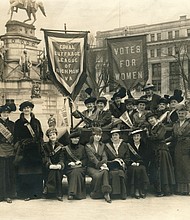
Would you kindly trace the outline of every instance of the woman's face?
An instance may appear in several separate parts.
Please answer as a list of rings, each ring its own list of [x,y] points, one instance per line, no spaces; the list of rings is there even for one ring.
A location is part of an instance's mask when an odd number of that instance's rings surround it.
[[[120,137],[119,133],[113,133],[112,135],[112,139],[113,141],[117,141],[121,138]]]
[[[30,115],[32,111],[32,108],[28,106],[27,106],[23,108],[23,111],[24,115]]]
[[[137,106],[138,110],[143,111],[145,110],[146,106],[146,104],[144,103],[139,103]]]
[[[75,138],[71,138],[71,143],[74,144],[78,144],[79,143],[79,139],[81,138],[77,137],[73,137]]]
[[[157,121],[156,117],[152,116],[148,118],[148,121],[152,126],[156,124],[157,122]]]
[[[173,99],[174,100],[171,100],[170,104],[170,108],[173,108],[171,109],[175,108],[178,103],[177,100]]]
[[[180,121],[184,121],[186,117],[187,113],[187,111],[179,111],[177,112],[178,116],[178,117]]]
[[[136,133],[138,134],[134,134],[133,137],[134,142],[139,142],[141,138],[141,137],[140,133]]]
[[[98,134],[95,134],[94,137],[94,141],[99,142],[101,139],[102,135]]]
[[[4,121],[5,120],[9,117],[10,113],[7,111],[5,111],[1,113],[1,117]]]
[[[166,105],[165,103],[161,103],[158,105],[158,109],[161,110],[165,110],[167,106]]]
[[[54,132],[53,132],[49,134],[49,140],[52,141],[56,141],[57,137],[57,134]]]

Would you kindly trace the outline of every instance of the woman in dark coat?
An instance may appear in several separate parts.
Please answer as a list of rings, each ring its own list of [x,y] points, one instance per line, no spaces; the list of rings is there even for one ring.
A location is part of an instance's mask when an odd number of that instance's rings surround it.
[[[6,203],[12,203],[12,202],[11,198],[15,196],[15,171],[13,163],[14,157],[13,137],[14,127],[14,122],[10,121],[9,119],[9,115],[12,110],[9,105],[5,105],[0,107],[0,201],[5,200],[8,202]]]
[[[15,122],[14,137],[15,148],[16,148],[15,164],[17,167],[17,193],[18,197],[23,198],[27,201],[31,200],[29,199],[40,198],[42,195],[43,186],[42,169],[42,151],[43,133],[41,127],[40,121],[36,118],[32,112],[34,105],[28,101],[24,101],[20,106],[19,110],[22,112],[19,119]]]
[[[111,191],[112,190],[110,185],[109,184],[109,176],[107,164],[107,157],[105,152],[105,148],[104,144],[100,141],[102,136],[102,132],[101,128],[94,127],[92,132],[93,136],[92,136],[90,141],[86,146],[86,151],[88,159],[87,171],[88,175],[92,177],[92,179],[91,186],[92,190],[90,194],[91,198],[96,199],[104,197],[106,201],[106,202],[111,203],[110,195]]]
[[[111,132],[111,137],[112,135],[110,142],[109,142],[105,144],[105,149],[107,156],[108,160],[107,164],[109,169],[110,183],[112,190],[111,196],[113,197],[119,195],[121,199],[126,199],[126,193],[127,195],[126,188],[126,174],[125,170],[127,161],[128,163],[129,157],[129,150],[127,144],[121,139],[120,138],[120,130],[114,128]]]
[[[86,152],[84,146],[79,143],[81,133],[79,132],[81,131],[73,131],[70,136],[70,143],[69,145],[65,147],[65,167],[66,165],[65,172],[66,173],[68,180],[68,198],[69,200],[78,199],[85,199],[86,197],[85,177],[86,173],[86,169],[87,157]]]
[[[137,199],[146,197],[147,189],[149,182],[149,181],[146,168],[147,168],[148,162],[148,150],[147,146],[141,139],[141,135],[143,131],[143,130],[136,128],[131,133],[131,138],[127,144],[128,147],[130,152],[130,159],[128,163],[128,182],[130,189],[131,195]]]
[[[52,194],[56,194],[57,198],[59,201],[63,201],[62,197],[63,197],[62,185],[62,181],[64,165],[64,154],[63,145],[58,142],[57,139],[57,129],[53,127],[50,127],[46,132],[46,134],[49,139],[49,141],[43,145],[43,150],[44,156],[43,160],[45,167],[46,171],[45,172],[45,179],[43,195],[47,196]]]
[[[174,158],[174,164],[176,181],[176,185],[177,187],[176,192],[179,194],[185,195],[189,195],[190,191],[190,118],[187,118],[187,111],[186,107],[182,105],[177,112],[179,120],[174,124],[173,129],[174,135],[174,139],[173,141],[175,145]]]
[[[172,160],[167,144],[166,146],[165,136],[166,130],[164,125],[157,120],[157,116],[153,113],[148,113],[150,114],[147,114],[146,118],[150,125],[148,136],[149,145],[149,149],[150,147],[152,152],[151,158],[150,173],[150,177],[155,187],[157,197],[158,196],[162,196],[171,194],[173,192],[173,188],[175,184],[174,170],[172,162]]]

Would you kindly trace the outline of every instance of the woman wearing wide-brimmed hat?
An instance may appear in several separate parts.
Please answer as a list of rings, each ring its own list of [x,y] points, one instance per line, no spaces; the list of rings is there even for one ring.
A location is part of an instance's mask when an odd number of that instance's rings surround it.
[[[151,112],[146,115],[146,119],[150,125],[148,132],[148,140],[149,148],[150,148],[152,152],[150,164],[150,175],[151,181],[154,185],[156,193],[157,196],[161,196],[168,195],[172,193],[173,193],[173,189],[175,184],[174,170],[172,160],[172,158],[169,151],[168,146],[166,143],[165,137],[166,133],[166,129],[164,125],[158,121],[157,117],[158,116],[154,113]]]
[[[16,110],[16,106],[14,104],[14,109],[10,106],[6,104],[2,106],[0,106],[0,201],[3,200],[7,201],[7,203],[12,203],[12,197],[15,197],[15,171],[13,163],[14,157],[13,137],[14,131],[14,122],[12,122],[9,118],[10,112]]]
[[[130,160],[128,164],[128,185],[130,189],[130,192],[131,196],[136,198],[137,199],[146,197],[147,189],[149,183],[149,179],[147,173],[147,168],[149,160],[149,153],[147,145],[144,143],[141,137],[143,132],[143,130],[139,128],[134,128],[130,134],[130,138],[127,144],[130,154]]]
[[[16,151],[15,164],[17,167],[17,193],[18,197],[25,199],[25,201],[29,201],[31,199],[40,198],[42,194],[43,185],[42,170],[42,150],[43,134],[40,121],[36,118],[32,112],[34,105],[31,101],[26,101],[22,103],[21,102],[19,110],[21,111],[20,117],[15,123],[14,136],[14,140]]]
[[[117,129],[118,128],[113,128],[110,133],[111,133],[111,138],[109,142],[105,144],[105,150],[107,155],[108,161],[107,163],[109,170],[110,184],[112,188],[111,197],[119,198],[122,199],[126,199],[127,192],[126,187],[126,163],[128,162],[129,158],[129,150],[127,145],[120,137],[121,130]]]
[[[107,164],[107,156],[105,150],[105,145],[101,142],[102,134],[102,129],[98,127],[93,127],[92,130],[92,136],[89,143],[87,143],[85,147],[88,159],[87,170],[87,174],[92,177],[91,187],[91,191],[90,195],[92,199],[99,199],[104,197],[106,201],[106,202],[111,203],[110,194],[112,190],[110,185],[109,182],[109,176]]]
[[[68,180],[68,200],[79,199],[85,199],[86,197],[85,177],[86,173],[87,157],[86,153],[85,148],[84,146],[80,144],[81,132],[81,130],[77,129],[72,131],[71,130],[70,139],[70,143],[66,146],[65,147],[64,156],[65,154],[65,172],[67,176]]]

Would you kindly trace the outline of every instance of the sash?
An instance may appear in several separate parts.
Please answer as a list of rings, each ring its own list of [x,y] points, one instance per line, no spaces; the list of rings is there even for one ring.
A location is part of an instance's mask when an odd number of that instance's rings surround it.
[[[12,143],[13,139],[13,136],[11,132],[1,123],[0,124],[0,132],[6,140],[10,143]]]
[[[78,161],[80,160],[71,152],[71,151],[68,146],[65,146],[65,148],[68,154],[75,162]]]
[[[128,146],[130,150],[134,155],[140,159],[143,159],[141,157],[129,143],[127,143]]]
[[[25,123],[24,126],[26,126],[28,129],[30,133],[33,138],[35,137],[35,134],[30,124],[31,123]]]
[[[116,153],[110,144],[111,143],[106,143],[106,145],[112,154],[116,157],[118,157],[117,153]]]

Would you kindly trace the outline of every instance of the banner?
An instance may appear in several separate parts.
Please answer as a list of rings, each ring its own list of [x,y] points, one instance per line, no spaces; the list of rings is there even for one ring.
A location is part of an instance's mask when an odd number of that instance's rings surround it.
[[[44,35],[46,47],[48,62],[48,66],[50,73],[50,78],[61,93],[65,96],[70,96],[74,101],[86,79],[86,61],[87,39],[87,32],[75,33],[66,33],[62,31],[54,31],[44,30]]]
[[[109,70],[110,74],[110,80],[111,82],[115,82],[128,89],[132,89],[139,84],[144,85],[146,82],[148,78],[148,68],[147,57],[146,40],[146,36],[144,35],[140,35],[138,36],[123,37],[117,38],[107,39],[108,51]]]

